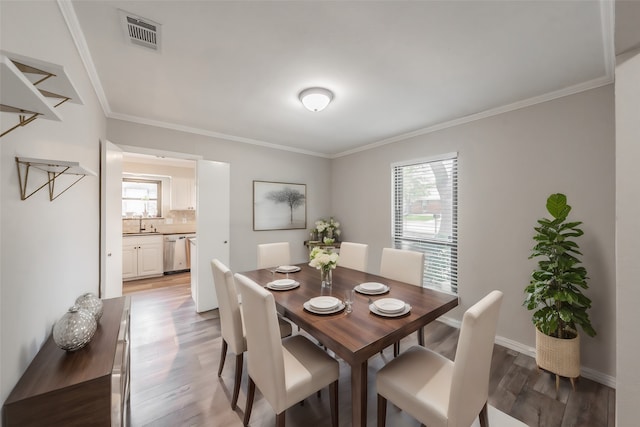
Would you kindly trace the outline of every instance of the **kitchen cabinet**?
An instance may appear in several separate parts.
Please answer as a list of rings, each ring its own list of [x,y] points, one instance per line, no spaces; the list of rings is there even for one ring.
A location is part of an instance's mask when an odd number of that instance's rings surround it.
[[[196,194],[195,179],[185,177],[173,176],[171,179],[171,195],[170,202],[171,210],[195,210],[196,206]]]
[[[123,276],[123,280],[130,280],[144,277],[159,276],[163,275],[163,235],[134,236],[123,236],[122,256],[123,264],[122,270]]]

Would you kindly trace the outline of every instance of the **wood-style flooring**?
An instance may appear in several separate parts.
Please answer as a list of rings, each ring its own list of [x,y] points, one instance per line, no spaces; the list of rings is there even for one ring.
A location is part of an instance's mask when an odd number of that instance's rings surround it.
[[[237,410],[232,412],[230,405],[234,374],[234,356],[228,353],[222,377],[218,378],[217,373],[221,344],[218,310],[197,314],[191,298],[188,273],[126,283],[122,291],[132,297],[131,334],[131,391],[129,421],[131,426],[204,426],[237,427],[242,426],[247,391],[246,362]],[[574,393],[568,380],[562,380],[559,392],[556,396],[554,375],[536,369],[535,359],[497,345],[494,349],[490,383],[489,404],[531,426],[554,427],[615,427],[615,390],[584,378],[578,379]],[[330,421],[328,394],[326,389],[320,399],[314,395],[287,411],[287,426],[311,427],[328,425]],[[459,330],[436,321],[425,328],[426,346],[450,358],[454,358]],[[368,426],[376,426],[375,374],[392,356],[390,348],[369,361],[369,383]],[[348,365],[342,363],[339,390],[340,426],[350,427],[350,377]],[[275,426],[275,413],[257,390],[250,426]],[[387,414],[387,426],[420,426],[418,422],[389,403]],[[416,335],[412,334],[402,341],[402,350],[416,344]]]

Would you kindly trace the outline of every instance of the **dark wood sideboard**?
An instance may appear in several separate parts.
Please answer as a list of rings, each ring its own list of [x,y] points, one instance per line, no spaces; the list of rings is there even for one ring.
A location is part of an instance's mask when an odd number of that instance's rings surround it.
[[[57,347],[51,335],[47,340],[12,391],[3,406],[3,426],[50,426],[54,425],[75,426],[119,426],[126,425],[126,409],[129,401],[130,321],[130,297],[122,297],[103,300],[104,311],[96,332],[89,344],[83,348],[74,352],[67,352]]]

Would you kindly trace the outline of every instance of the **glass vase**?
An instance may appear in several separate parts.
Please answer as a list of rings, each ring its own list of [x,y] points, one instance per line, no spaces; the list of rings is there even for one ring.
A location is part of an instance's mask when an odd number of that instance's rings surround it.
[[[332,285],[332,269],[326,269],[320,268],[322,288],[323,287],[331,287]]]

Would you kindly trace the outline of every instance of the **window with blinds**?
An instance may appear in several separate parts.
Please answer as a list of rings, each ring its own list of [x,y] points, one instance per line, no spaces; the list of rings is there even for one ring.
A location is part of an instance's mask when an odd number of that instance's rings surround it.
[[[423,276],[423,286],[457,294],[457,152],[432,159],[424,159],[392,165],[393,185],[393,243],[395,248],[425,252],[425,262]]]

